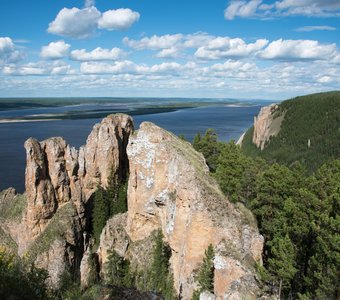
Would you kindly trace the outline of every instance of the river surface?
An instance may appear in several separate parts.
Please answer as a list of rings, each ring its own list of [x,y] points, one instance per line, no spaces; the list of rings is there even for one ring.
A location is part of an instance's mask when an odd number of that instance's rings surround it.
[[[100,122],[101,119],[77,119],[75,120],[41,121],[37,122],[28,122],[0,123],[0,191],[10,186],[15,188],[19,192],[24,192],[25,156],[24,143],[30,136],[40,140],[55,136],[62,136],[69,144],[78,148],[85,143],[88,136],[94,124]],[[197,132],[203,133],[209,128],[214,128],[221,141],[237,140],[245,130],[251,126],[255,115],[257,115],[260,109],[265,104],[257,102],[249,106],[223,105],[216,105],[193,108],[180,109],[176,111],[154,114],[140,115],[134,116],[136,129],[142,121],[150,121],[163,128],[172,132],[177,135],[183,134],[187,139],[191,141]],[[34,110],[29,112],[34,114]],[[8,116],[12,112],[7,112]]]

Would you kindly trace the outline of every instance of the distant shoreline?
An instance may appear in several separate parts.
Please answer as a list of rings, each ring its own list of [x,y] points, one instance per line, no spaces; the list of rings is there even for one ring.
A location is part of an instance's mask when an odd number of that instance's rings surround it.
[[[57,121],[62,119],[57,119],[53,118],[55,119],[0,119],[0,124],[15,123],[31,122],[35,122],[52,121]]]

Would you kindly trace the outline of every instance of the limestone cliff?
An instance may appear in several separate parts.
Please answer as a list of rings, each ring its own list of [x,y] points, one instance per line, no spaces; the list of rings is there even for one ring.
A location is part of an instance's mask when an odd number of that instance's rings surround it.
[[[262,150],[264,149],[266,144],[269,140],[271,136],[275,136],[279,133],[281,124],[284,117],[284,113],[279,116],[275,116],[275,113],[279,108],[277,104],[273,104],[268,106],[262,107],[257,117],[254,118],[254,127],[253,138],[252,140],[255,145]]]
[[[129,259],[132,267],[143,271],[150,261],[155,230],[161,230],[172,251],[170,263],[176,291],[184,299],[189,299],[197,286],[194,275],[201,263],[208,245],[212,244],[216,254],[214,262],[215,268],[214,278],[216,299],[257,299],[258,287],[255,277],[255,263],[261,263],[263,239],[259,234],[253,215],[240,204],[231,204],[220,191],[216,183],[211,177],[203,156],[195,151],[190,144],[151,123],[143,122],[138,132],[134,132],[133,119],[125,114],[110,115],[99,124],[95,125],[84,146],[79,151],[69,146],[64,139],[58,137],[39,142],[31,137],[25,144],[27,161],[26,170],[26,194],[17,196],[13,188],[0,193],[0,244],[5,244],[21,256],[27,253],[32,261],[49,271],[51,286],[58,287],[61,276],[66,270],[80,276],[82,285],[87,286],[90,270],[91,244],[88,237],[90,228],[92,195],[99,184],[106,188],[110,174],[114,174],[117,179],[125,179],[129,170],[128,187],[128,213],[119,214],[108,220],[102,232],[96,255],[101,278],[105,277],[105,264],[112,249],[122,257]]]
[[[66,270],[71,270],[73,274],[79,272],[80,262],[87,242],[86,231],[91,218],[90,212],[86,212],[87,203],[98,184],[106,185],[108,177],[112,172],[120,178],[125,176],[128,169],[128,162],[126,156],[126,148],[129,136],[133,131],[133,122],[131,117],[121,114],[115,114],[103,119],[101,123],[95,125],[84,146],[78,151],[74,148],[69,146],[63,138],[59,137],[50,138],[40,143],[32,137],[25,142],[26,156],[25,186],[27,190],[23,196],[17,195],[12,188],[1,194],[0,201],[0,233],[3,237],[1,244],[11,245],[20,256],[26,254],[39,266],[49,270],[51,286],[57,287],[62,273]],[[15,211],[15,218],[11,217]]]
[[[202,155],[196,152],[189,143],[179,139],[170,133],[150,123],[142,123],[140,129],[131,137],[127,150],[130,166],[130,173],[128,189],[128,206],[127,233],[133,242],[145,239],[155,230],[161,228],[165,238],[172,250],[171,267],[174,275],[175,287],[183,299],[189,299],[195,287],[194,274],[202,261],[206,249],[212,243],[216,253],[215,262],[215,295],[219,298],[233,297],[237,299],[245,298],[256,299],[257,287],[254,275],[254,264],[261,261],[263,238],[259,235],[253,216],[241,205],[237,206],[233,205],[223,196],[214,180],[209,175],[209,171]]]

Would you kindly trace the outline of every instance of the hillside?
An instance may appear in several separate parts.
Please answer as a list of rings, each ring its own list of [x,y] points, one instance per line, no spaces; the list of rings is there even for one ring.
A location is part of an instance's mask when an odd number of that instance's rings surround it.
[[[282,102],[269,112],[268,118],[272,119],[274,122],[268,122],[267,126],[278,126],[276,120],[283,117],[280,128],[277,134],[272,136],[267,136],[268,140],[264,144],[263,150],[254,144],[254,126],[247,131],[242,142],[242,150],[247,155],[264,157],[267,160],[282,163],[289,166],[297,161],[301,162],[309,171],[314,171],[323,163],[331,160],[340,157],[340,91],[315,94],[299,97]],[[270,128],[267,127],[265,131],[270,132]]]

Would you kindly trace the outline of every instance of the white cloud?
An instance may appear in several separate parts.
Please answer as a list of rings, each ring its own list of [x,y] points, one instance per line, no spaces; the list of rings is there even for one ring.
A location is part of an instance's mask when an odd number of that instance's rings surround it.
[[[113,64],[97,62],[85,62],[81,63],[80,69],[81,73],[86,74],[111,74],[132,73],[136,73],[138,68],[136,64],[131,61],[117,61],[119,62],[114,62]]]
[[[97,24],[101,14],[96,8],[92,6],[93,7],[87,7],[83,9],[74,8],[68,9],[69,8],[64,8],[59,12],[54,21],[49,24],[48,31],[50,33],[66,37],[73,38],[86,38],[93,34],[97,28]]]
[[[150,37],[145,37],[139,40],[133,40],[126,37],[123,40],[124,44],[136,50],[160,50],[155,56],[159,58],[173,58],[184,57],[183,53],[185,49],[196,48],[195,57],[201,59],[206,60],[221,59],[231,57],[245,57],[253,54],[265,47],[268,41],[264,39],[260,39],[252,43],[247,44],[245,41],[239,38],[232,39],[228,37],[217,37],[206,34],[207,33],[197,32],[199,33],[185,35],[183,34],[168,34],[160,36],[154,35]]]
[[[286,40],[280,39],[270,43],[264,50],[259,53],[259,57],[265,59],[288,60],[326,60],[332,57],[336,54],[336,44],[321,44],[317,41],[313,40]]]
[[[85,7],[88,7],[95,6],[95,0],[85,0]]]
[[[304,26],[296,29],[296,31],[300,32],[304,32],[319,31],[335,31],[336,29],[335,27],[329,26]]]
[[[66,44],[62,39],[61,41],[53,42],[46,46],[43,46],[41,50],[40,56],[45,59],[59,59],[67,56],[69,52],[69,50],[71,46],[68,44]]]
[[[170,48],[161,50],[161,51],[156,54],[156,57],[159,58],[178,58],[180,55],[180,49],[176,48],[177,47],[172,47]]]
[[[251,0],[249,1],[232,1],[229,5],[224,11],[224,15],[227,20],[231,20],[235,18],[236,17],[241,17],[245,18],[247,17],[251,17],[255,15],[258,8],[262,1],[263,0]]]
[[[258,17],[262,18],[284,16],[298,16],[296,15],[309,16],[325,17],[334,16],[340,16],[340,1],[336,0],[279,0],[273,3],[269,3],[268,1],[260,0],[244,0],[242,1],[234,0],[230,1],[224,13],[227,20],[231,20],[237,17],[245,18],[254,17]]]
[[[245,72],[255,68],[256,65],[254,63],[244,62],[236,60],[227,60],[225,63],[221,64],[216,64],[212,65],[209,69],[213,71],[221,72],[230,71],[230,70],[235,71],[241,71]]]
[[[89,52],[88,53],[85,49],[75,50],[72,51],[70,57],[72,60],[81,61],[92,61],[113,60],[117,60],[125,56],[125,52],[119,48],[105,49],[99,47],[95,49]]]
[[[103,13],[101,17],[98,22],[98,26],[100,29],[115,30],[126,30],[131,27],[134,23],[138,21],[140,17],[139,13],[127,8],[119,8],[121,9],[113,10],[109,10]]]
[[[60,10],[55,19],[49,25],[47,31],[50,33],[65,37],[81,39],[89,37],[94,34],[97,29],[116,30],[125,30],[131,27],[133,23],[139,20],[140,14],[127,8],[122,8],[115,10],[109,10],[102,13],[94,6],[96,1],[89,0],[85,0],[85,7],[81,9],[75,7],[71,8],[64,8]]]
[[[177,44],[182,40],[183,36],[182,34],[167,34],[160,36],[154,35],[151,37],[145,37],[140,40],[132,40],[127,37],[126,36],[123,40],[124,44],[125,44],[130,47],[138,50],[142,50],[146,49],[157,50],[165,49],[173,47]]]
[[[32,63],[28,63],[24,65],[8,65],[3,68],[3,74],[7,75],[24,76],[30,76],[34,75],[38,76],[47,75],[61,75],[74,74],[75,72],[70,65],[60,60],[58,61],[49,62],[45,61],[41,61]]]
[[[243,40],[239,38],[231,39],[227,37],[218,37],[206,43],[208,44],[201,47],[195,52],[195,56],[200,59],[211,60],[232,57],[245,57],[253,54],[265,47],[268,43],[268,41],[264,39],[258,39],[255,43],[251,43],[247,44]]]
[[[176,74],[181,71],[190,70],[195,69],[196,64],[189,62],[183,65],[175,62],[166,62],[149,66],[144,64],[137,64],[131,61],[120,61],[112,63],[94,62],[86,62],[82,63],[80,69],[81,73],[86,74],[125,74],[144,75],[157,74],[161,75],[170,74]]]
[[[7,37],[0,37],[0,64],[13,63],[20,61],[24,57],[24,53],[17,49],[11,38]]]

